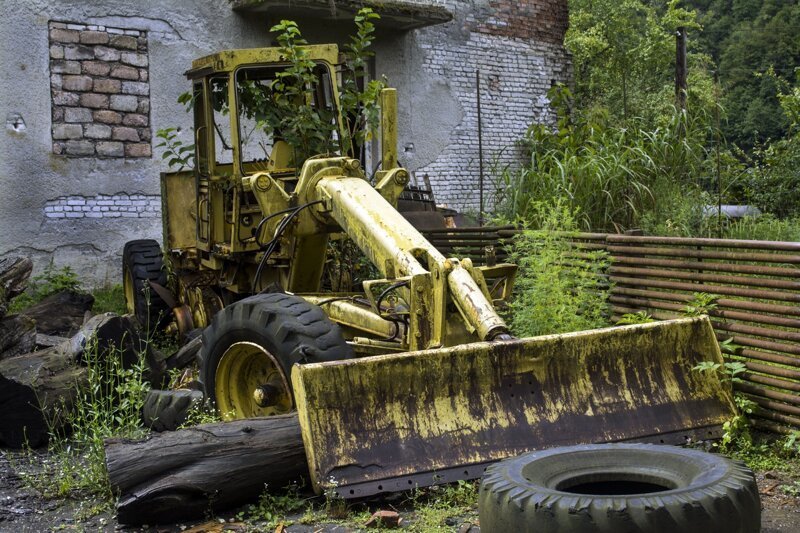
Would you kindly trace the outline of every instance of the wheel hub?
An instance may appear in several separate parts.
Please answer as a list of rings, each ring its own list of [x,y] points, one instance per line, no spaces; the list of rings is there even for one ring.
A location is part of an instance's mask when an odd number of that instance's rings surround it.
[[[222,356],[217,367],[215,381],[215,393],[217,401],[217,408],[222,418],[226,420],[276,415],[289,412],[293,406],[292,394],[286,377],[274,356],[260,345],[250,342],[238,342],[231,345]]]

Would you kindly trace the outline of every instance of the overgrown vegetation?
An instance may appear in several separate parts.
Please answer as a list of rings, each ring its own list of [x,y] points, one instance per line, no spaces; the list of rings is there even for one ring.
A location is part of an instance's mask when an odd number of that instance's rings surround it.
[[[564,205],[549,206],[545,204],[533,204],[530,209],[539,229],[528,229],[516,237],[511,246],[510,259],[519,265],[519,271],[515,285],[515,296],[510,305],[510,324],[513,331],[521,337],[590,329],[608,325],[608,286],[602,275],[609,263],[606,251],[577,250],[569,237],[578,230],[574,210]]]
[[[52,295],[62,291],[77,291],[81,290],[81,286],[80,281],[77,275],[70,266],[56,267],[52,261],[45,268],[42,273],[31,278],[25,291],[14,299],[11,303],[9,311],[13,313],[24,309],[31,306]]]
[[[381,17],[370,8],[364,7],[358,11],[354,19],[356,30],[343,50],[344,63],[340,65],[339,108],[344,124],[340,132],[333,103],[321,106],[316,97],[319,87],[317,64],[309,57],[308,43],[297,24],[290,20],[282,20],[270,28],[276,39],[281,59],[287,63],[286,67],[276,72],[273,80],[268,83],[260,83],[254,80],[236,80],[240,118],[252,124],[254,130],[262,131],[268,139],[285,141],[291,149],[293,166],[300,167],[309,157],[339,153],[361,158],[366,143],[371,140],[379,122],[379,94],[386,84],[383,79],[367,80],[367,63],[373,52],[369,49],[374,39],[375,27],[373,21]],[[168,127],[157,130],[156,136],[162,141],[156,146],[162,149],[162,157],[170,167],[179,170],[194,167],[194,145],[180,141],[178,128]],[[227,101],[226,84],[212,85],[212,103],[214,110],[227,120],[230,114]],[[194,97],[190,91],[181,95],[178,101],[190,109],[194,106]],[[252,135],[240,124],[242,135]],[[220,139],[223,148],[230,149],[225,139]],[[217,134],[221,136],[219,124],[215,124]],[[268,156],[270,147],[262,146]]]
[[[141,424],[141,411],[145,395],[150,386],[144,379],[144,359],[128,368],[124,368],[120,353],[113,350],[106,352],[99,351],[96,346],[90,346],[84,352],[83,359],[87,372],[87,383],[79,388],[72,406],[64,406],[57,416],[65,417],[70,431],[69,435],[51,432],[48,448],[49,456],[43,467],[26,476],[29,483],[46,497],[63,497],[87,495],[96,496],[111,504],[113,496],[109,484],[105,464],[104,439],[112,437],[125,437],[134,438],[144,436],[147,431]],[[30,452],[32,459],[36,459],[34,452]]]
[[[795,71],[800,50],[787,23],[800,16],[798,5],[772,1],[757,5],[720,0],[687,2],[638,0],[612,1],[570,0],[570,26],[564,43],[573,55],[575,71],[574,91],[554,87],[549,95],[557,121],[553,126],[533,125],[522,142],[531,159],[522,169],[505,169],[499,177],[498,215],[503,221],[520,219],[535,224],[529,207],[541,202],[554,205],[558,202],[579,210],[579,228],[589,231],[619,231],[636,227],[654,235],[796,240],[800,234],[800,183],[799,88]],[[687,110],[675,109],[674,81],[675,31],[679,26],[689,29]],[[764,215],[734,222],[717,215],[718,204],[747,204],[759,208]],[[764,54],[744,53],[746,43],[728,38],[728,30],[747,37]],[[771,47],[782,50],[779,58]]]

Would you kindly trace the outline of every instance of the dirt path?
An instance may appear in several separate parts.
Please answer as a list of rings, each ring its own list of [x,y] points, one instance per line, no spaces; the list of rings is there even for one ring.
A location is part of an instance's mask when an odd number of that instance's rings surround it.
[[[41,533],[53,531],[84,531],[88,532],[105,531],[142,531],[142,528],[127,528],[117,525],[112,511],[95,500],[46,499],[28,486],[20,473],[24,476],[24,457],[18,452],[0,449],[0,532]],[[800,497],[792,493],[800,491],[800,481],[783,473],[768,472],[756,474],[762,500],[762,533],[795,533],[800,531]],[[215,533],[225,531],[268,531],[257,523],[244,524],[235,519],[238,512],[234,511],[219,517],[170,526],[150,527],[146,531],[164,533]],[[347,526],[319,521],[303,524],[299,514],[288,517],[294,523],[285,529],[286,533],[341,533],[361,530],[354,525]],[[476,520],[474,512],[467,516],[454,516],[444,520],[439,531],[450,531],[464,533],[477,533],[481,529],[475,524]],[[417,510],[400,506],[400,514],[405,525],[414,525]],[[42,454],[41,459],[46,461],[46,456]]]

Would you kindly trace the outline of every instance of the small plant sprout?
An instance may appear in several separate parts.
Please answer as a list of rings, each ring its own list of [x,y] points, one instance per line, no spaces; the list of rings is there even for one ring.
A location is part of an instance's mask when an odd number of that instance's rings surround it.
[[[694,292],[692,297],[682,311],[686,316],[695,317],[706,315],[717,307],[716,301],[720,298],[718,295],[711,294],[703,292]]]
[[[616,325],[624,325],[641,324],[650,323],[655,321],[651,315],[645,311],[641,311],[634,313],[625,313],[617,320]]]

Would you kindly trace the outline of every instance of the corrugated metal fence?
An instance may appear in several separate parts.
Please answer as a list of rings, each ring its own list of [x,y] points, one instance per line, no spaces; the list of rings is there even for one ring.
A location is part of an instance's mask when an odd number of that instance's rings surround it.
[[[693,293],[702,292],[718,296],[708,313],[720,341],[732,340],[736,354],[727,358],[745,363],[746,371],[739,374],[734,387],[758,405],[752,420],[763,429],[785,432],[787,427],[800,428],[800,243],[785,242],[663,237],[582,233],[573,238],[580,248],[606,249],[612,258],[608,276],[613,283],[610,299],[612,321],[627,313],[645,311],[659,319],[676,318],[693,298]],[[508,227],[466,228],[426,231],[426,237],[444,253],[470,257],[478,264],[490,255],[501,261],[508,257],[504,244],[520,230]]]

